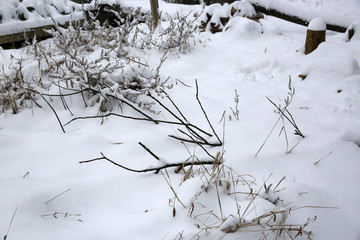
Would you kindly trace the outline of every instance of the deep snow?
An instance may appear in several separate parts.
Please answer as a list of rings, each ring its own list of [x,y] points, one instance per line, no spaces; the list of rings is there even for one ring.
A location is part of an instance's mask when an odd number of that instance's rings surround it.
[[[195,100],[195,78],[199,83],[199,96],[217,132],[224,136],[225,164],[232,167],[238,174],[248,174],[257,180],[255,189],[260,189],[264,182],[275,185],[285,176],[279,188],[284,189],[276,194],[285,205],[304,208],[291,212],[286,223],[303,224],[307,218],[317,216],[317,220],[309,226],[314,239],[360,239],[360,193],[359,187],[360,157],[360,39],[356,38],[349,42],[344,41],[345,34],[328,32],[326,40],[312,54],[304,55],[303,50],[307,28],[266,16],[259,24],[240,17],[233,18],[228,31],[214,35],[207,32],[201,34],[202,44],[197,44],[190,54],[170,56],[161,68],[162,75],[181,80],[191,88],[178,83],[168,92],[189,119],[205,128],[209,128]],[[14,211],[18,208],[6,239],[181,239],[190,239],[198,233],[201,239],[260,239],[264,236],[259,233],[241,231],[225,234],[218,229],[206,234],[196,227],[197,222],[188,216],[188,209],[184,209],[176,202],[177,215],[173,217],[172,207],[174,196],[162,175],[131,173],[103,161],[79,165],[79,161],[99,157],[101,152],[112,159],[129,167],[140,169],[158,164],[137,142],[142,142],[160,156],[170,162],[180,162],[189,157],[188,150],[204,157],[201,149],[190,144],[182,145],[166,136],[175,132],[172,126],[115,118],[111,118],[101,125],[99,120],[88,120],[76,121],[66,127],[67,134],[62,133],[57,121],[50,109],[35,107],[31,109],[22,109],[16,116],[8,112],[0,114],[0,233],[2,238],[6,234]],[[299,143],[290,153],[286,155],[286,142],[283,135],[278,136],[282,124],[277,126],[256,158],[256,153],[276,122],[279,116],[266,96],[279,105],[287,97],[289,76],[296,91],[289,109],[305,137],[294,136],[292,125],[285,122],[290,148]],[[170,179],[181,200],[186,204],[190,203],[192,198],[202,188],[196,178],[188,180],[179,186],[182,176],[169,169]],[[324,11],[323,6],[330,6],[329,11],[338,7],[341,2],[334,0],[324,0],[317,4],[312,1],[285,1],[289,4],[307,3],[317,11]],[[184,6],[160,2],[160,9],[173,14],[178,10],[184,13],[190,10],[201,11],[201,6]],[[96,114],[98,109],[86,108],[74,101],[72,111],[77,116]],[[359,19],[359,11],[353,8],[358,2],[348,0],[349,5],[343,4],[340,12]],[[218,208],[210,192],[199,197],[198,202],[217,212]],[[10,61],[10,55],[21,56],[23,50],[1,50],[0,61],[6,67]],[[224,213],[236,215],[234,199],[223,197]],[[235,107],[235,88],[239,95],[239,120],[227,118]],[[54,102],[58,107],[58,114],[64,123],[72,118],[59,102]],[[121,1],[124,5],[149,7],[146,0]],[[259,212],[273,205],[260,199],[257,207]],[[227,114],[225,126],[219,122],[225,110]],[[162,55],[154,51],[149,58],[158,58]],[[306,6],[297,5],[297,10],[306,12]],[[305,206],[334,207],[330,208],[314,208]],[[307,75],[303,81],[298,75]],[[126,108],[128,114],[134,113]],[[158,117],[170,117],[165,114]]]

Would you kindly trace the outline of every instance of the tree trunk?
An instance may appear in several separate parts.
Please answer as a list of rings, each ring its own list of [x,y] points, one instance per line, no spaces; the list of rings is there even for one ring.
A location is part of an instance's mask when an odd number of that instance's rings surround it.
[[[154,28],[156,28],[159,20],[159,7],[158,0],[150,0],[151,9],[153,20],[153,24]]]

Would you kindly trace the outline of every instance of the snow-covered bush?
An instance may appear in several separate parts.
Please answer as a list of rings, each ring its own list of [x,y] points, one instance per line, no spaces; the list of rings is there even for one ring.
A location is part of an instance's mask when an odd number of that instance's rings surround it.
[[[4,112],[11,108],[13,114],[17,113],[21,107],[31,107],[33,103],[36,103],[37,95],[33,92],[33,88],[32,86],[36,84],[33,80],[24,75],[23,70],[23,60],[21,59],[12,58],[13,64],[11,64],[7,70],[3,69],[0,75],[0,100],[1,112]]]
[[[138,24],[135,29],[131,32],[130,37],[134,39],[132,46],[142,49],[157,49],[164,52],[168,51],[176,55],[180,53],[185,54],[191,51],[198,40],[199,34],[198,23],[197,25],[198,18],[191,15],[191,12],[187,15],[183,16],[178,13],[175,17],[170,15],[166,15],[159,23],[157,28],[153,30],[151,23],[146,23]]]
[[[53,97],[61,97],[63,103],[67,109],[66,97],[73,95],[81,95],[85,106],[98,106],[101,112],[111,111],[116,105],[129,104],[151,111],[152,101],[145,95],[149,92],[159,94],[166,88],[172,88],[171,78],[161,76],[160,71],[161,66],[166,59],[166,54],[170,52],[178,54],[191,51],[197,31],[195,21],[188,16],[182,16],[178,14],[176,18],[168,17],[167,21],[161,21],[162,28],[152,29],[152,25],[139,20],[136,16],[141,16],[140,9],[136,9],[124,18],[117,14],[119,26],[115,27],[100,23],[91,17],[84,24],[78,23],[71,25],[66,29],[58,26],[51,33],[54,37],[52,41],[44,42],[34,42],[29,48],[21,61],[16,61],[11,64],[12,69],[4,69],[0,80],[1,86],[0,98],[3,112],[11,107],[15,114],[20,107],[26,107],[30,104],[24,104],[24,99],[31,101],[35,100],[28,94],[45,94],[45,91],[50,91]],[[32,77],[21,78],[21,83],[17,80],[24,67],[25,66],[32,66],[26,74],[21,74]],[[159,56],[157,61],[149,61],[149,55],[153,54],[154,49]]]
[[[118,28],[100,26],[97,22],[92,22],[82,27],[74,27],[72,26],[67,29],[60,29],[53,33],[55,37],[51,52],[42,46],[36,44],[34,54],[42,63],[41,70],[48,78],[52,83],[56,84],[60,80],[60,84],[65,90],[69,90],[81,92],[85,95],[86,105],[92,105],[100,103],[100,110],[104,112],[111,110],[114,99],[122,101],[124,98],[139,105],[144,108],[148,108],[151,104],[147,103],[145,99],[138,100],[140,95],[144,95],[149,91],[160,92],[160,89],[171,87],[171,83],[167,85],[166,79],[162,80],[159,73],[160,67],[165,58],[161,58],[157,66],[152,65],[145,60],[143,53],[130,48],[131,43],[127,36],[129,31],[134,26],[128,25]]]

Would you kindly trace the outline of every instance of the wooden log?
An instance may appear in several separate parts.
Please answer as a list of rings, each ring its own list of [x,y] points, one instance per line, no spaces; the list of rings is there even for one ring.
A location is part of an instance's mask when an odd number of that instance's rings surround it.
[[[314,51],[319,45],[320,44],[326,40],[326,25],[324,21],[320,18],[315,18],[310,22],[307,30],[305,46],[305,54],[308,54]]]

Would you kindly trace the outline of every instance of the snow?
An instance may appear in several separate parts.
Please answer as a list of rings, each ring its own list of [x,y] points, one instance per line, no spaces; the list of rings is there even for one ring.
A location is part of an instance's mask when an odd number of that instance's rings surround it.
[[[236,1],[234,2],[229,6],[233,7],[239,11],[235,13],[236,15],[247,16],[252,16],[256,15],[256,12],[252,5],[251,5],[249,1],[245,0],[246,1]]]
[[[5,1],[0,1],[0,36],[22,32],[33,28],[50,25],[53,25],[55,21],[60,24],[64,24],[65,22],[78,20],[84,18],[82,11],[82,4],[77,4],[69,0],[25,0],[21,1],[17,0],[7,0]]]
[[[298,16],[305,20],[309,22],[313,19],[319,17],[323,19],[327,24],[332,24],[340,26],[347,27],[355,21],[359,20],[360,12],[360,2],[356,0],[290,0],[279,0],[275,1],[271,0],[248,0],[252,3],[256,3],[269,9],[272,8],[284,13],[295,16]],[[299,8],[301,10],[299,13]]]
[[[216,131],[224,138],[225,164],[244,179],[255,182],[254,191],[260,195],[253,201],[241,193],[236,200],[225,185],[229,178],[220,178],[222,184],[198,174],[184,182],[184,173],[175,174],[173,169],[168,169],[168,173],[133,173],[117,167],[106,161],[79,164],[79,161],[101,157],[100,152],[117,162],[131,168],[138,169],[184,161],[194,154],[203,160],[208,157],[197,145],[183,144],[166,137],[176,131],[175,126],[110,117],[102,124],[100,119],[77,120],[65,127],[67,133],[62,132],[54,115],[44,102],[39,100],[43,108],[21,109],[17,115],[7,111],[0,114],[0,238],[7,234],[7,239],[62,239],[150,239],[212,239],[262,239],[263,234],[240,227],[270,211],[280,211],[288,206],[301,209],[277,214],[279,223],[283,219],[290,224],[303,224],[308,218],[317,217],[308,227],[313,233],[312,239],[360,239],[360,188],[360,146],[360,43],[358,35],[348,42],[343,41],[346,33],[327,32],[326,40],[312,54],[304,55],[303,50],[307,28],[267,16],[259,23],[236,15],[226,26],[224,32],[215,34],[204,32],[198,37],[202,42],[196,44],[190,53],[168,56],[161,69],[161,75],[181,80],[168,92],[189,120],[210,131],[209,127],[195,99],[196,90],[194,80],[198,79],[200,99]],[[267,1],[267,5],[290,6],[307,16],[309,9],[328,23],[351,23],[360,16],[356,1],[325,0],[321,1]],[[305,138],[293,134],[293,127],[285,120],[284,124],[289,141],[284,138],[281,120],[256,158],[256,153],[279,118],[279,114],[266,97],[283,106],[288,94],[289,77],[295,90],[293,101],[288,107]],[[64,109],[60,100],[53,98],[53,103],[63,124],[76,116],[95,115],[99,112],[95,107],[84,107],[80,98],[72,97],[70,107],[74,116]],[[173,16],[178,11],[184,15],[191,10],[201,13],[202,5],[194,6],[170,4],[160,1],[160,10]],[[11,62],[11,56],[21,57],[26,55],[27,48],[16,50],[0,50],[0,63],[6,70]],[[221,198],[222,213],[226,218],[225,222],[216,224],[219,229],[202,230],[201,221],[217,221],[209,212],[219,216],[218,192]],[[149,8],[149,0],[120,0],[124,6]],[[23,67],[28,77],[38,76],[37,63],[30,61]],[[235,88],[239,96],[239,120],[230,117],[235,109]],[[154,51],[145,57],[151,63],[160,61],[161,53]],[[160,163],[137,143],[142,142],[161,158]],[[154,117],[171,119],[171,115],[164,112]],[[126,107],[122,110],[128,115],[137,113]],[[176,199],[170,186],[174,189],[186,209]],[[101,52],[100,48],[89,57],[95,59]],[[226,110],[226,122],[219,122]],[[207,148],[213,155],[219,148]],[[243,215],[241,220],[238,214],[237,203]],[[9,230],[9,225],[16,208],[17,210]],[[264,191],[264,182],[269,188],[269,192]],[[116,79],[120,71],[110,76]],[[225,230],[239,230],[229,234]],[[279,188],[273,190],[282,178]],[[205,191],[207,184],[214,186]],[[304,81],[298,75],[306,75]],[[195,208],[191,214],[191,203]],[[360,24],[354,24],[356,30]]]
[[[349,30],[353,30],[354,32],[354,34],[351,39],[358,40],[360,39],[360,21],[357,21],[355,22],[349,26],[347,30],[346,35],[344,38],[345,41],[349,41]]]
[[[258,23],[249,19],[242,17],[237,16],[233,18],[232,18],[226,26],[226,31],[225,35],[232,38],[236,38],[238,36],[247,37],[253,39],[260,37],[263,31],[263,30],[262,26]]]
[[[317,31],[321,31],[326,30],[326,23],[320,18],[316,18],[312,20],[311,20],[308,26],[308,30]]]

